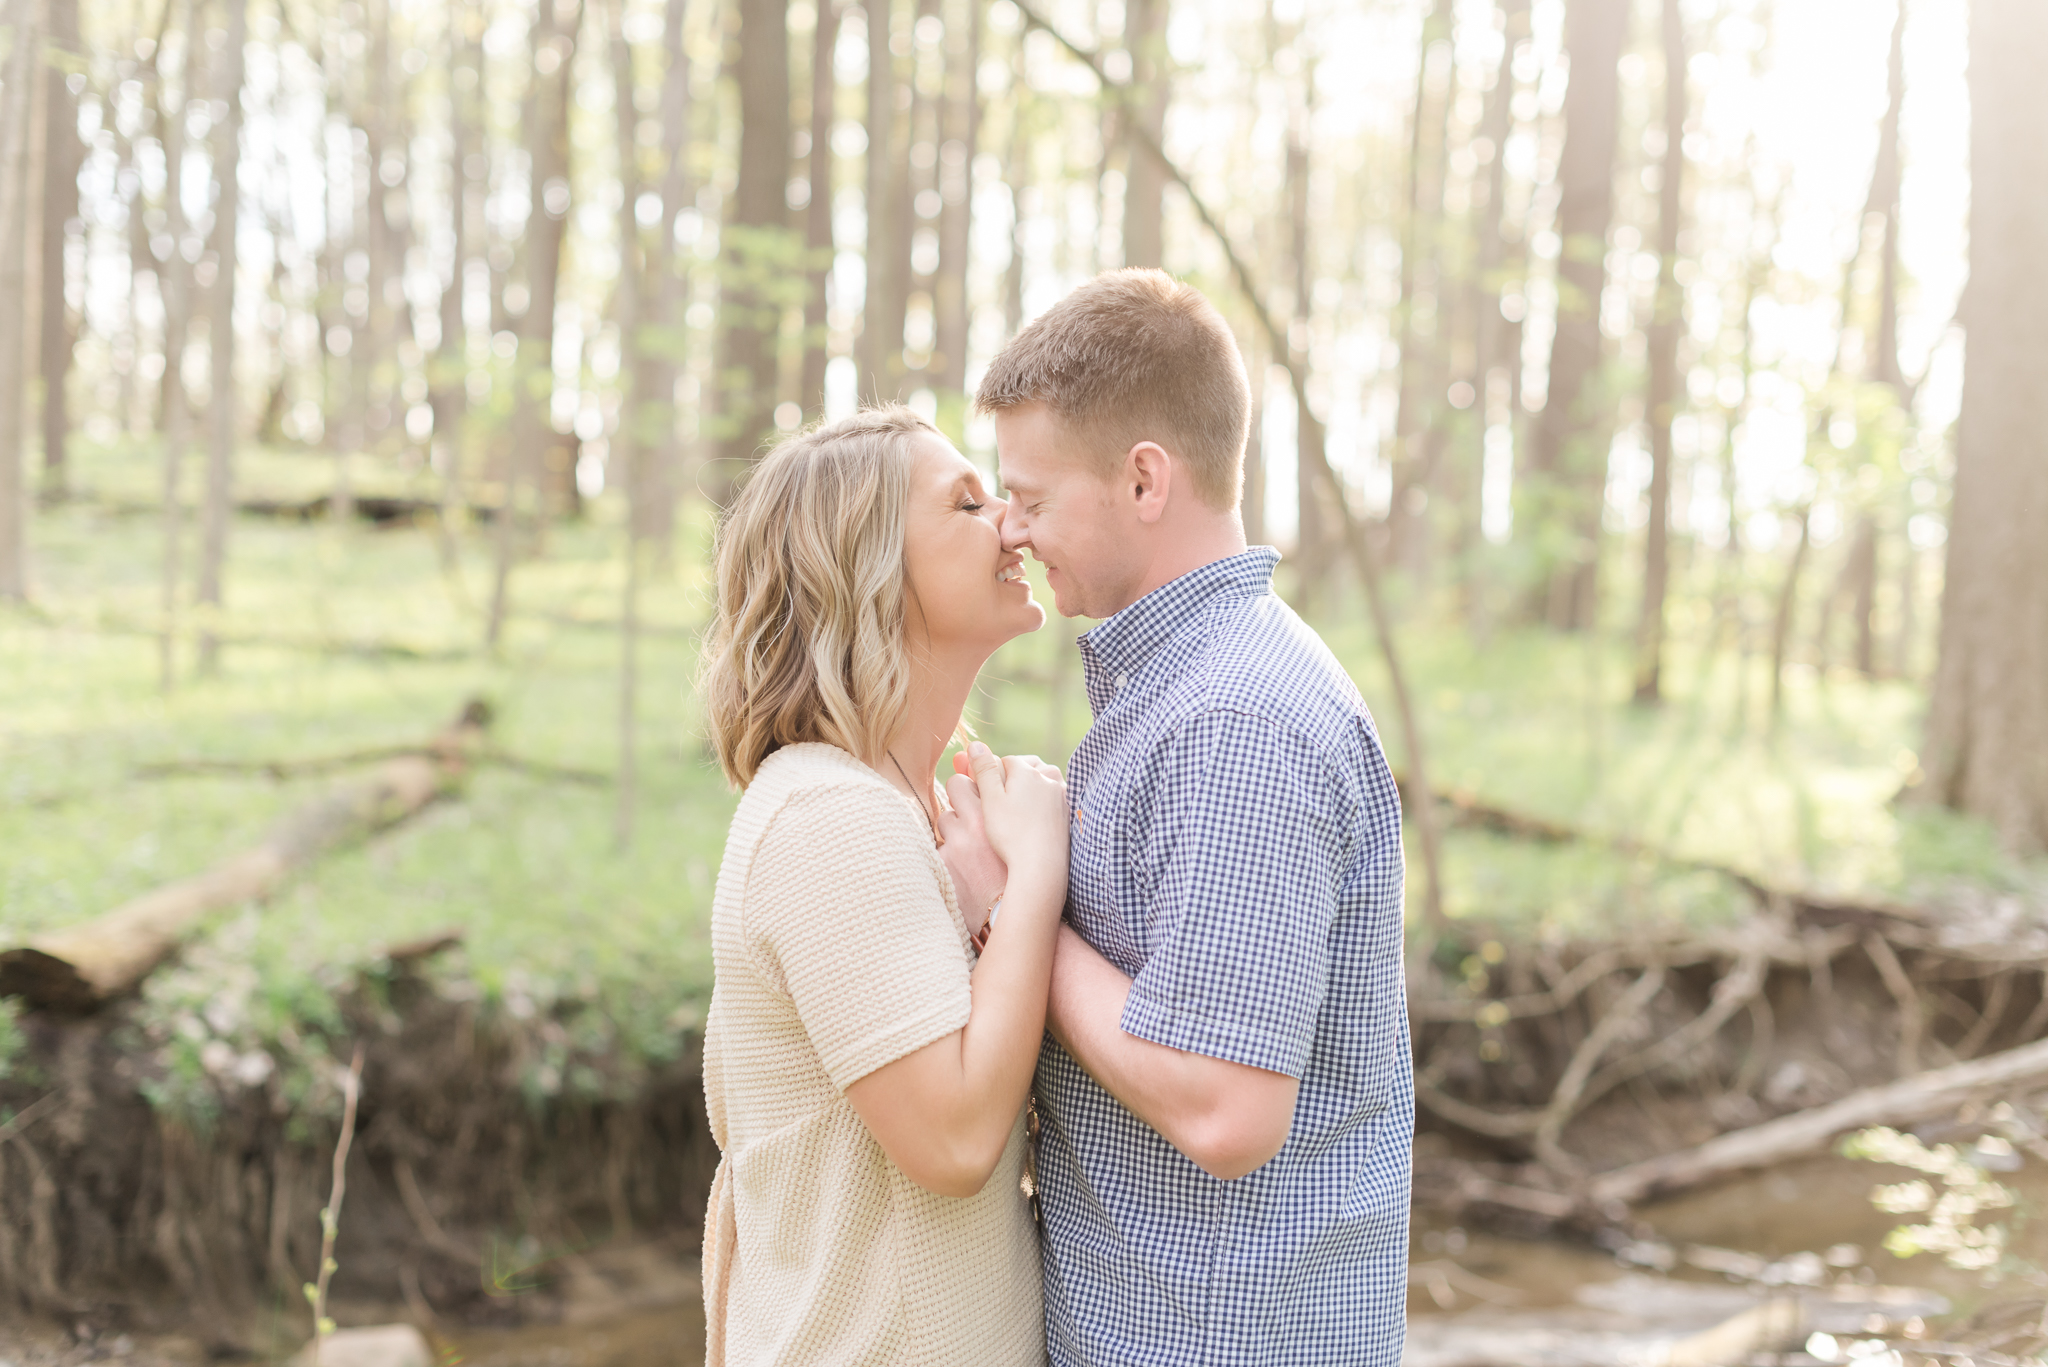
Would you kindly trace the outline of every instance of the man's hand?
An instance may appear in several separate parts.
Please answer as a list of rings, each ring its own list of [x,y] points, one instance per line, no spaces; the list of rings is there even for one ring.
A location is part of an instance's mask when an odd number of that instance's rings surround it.
[[[969,773],[964,750],[955,756],[956,773],[945,784],[950,810],[941,812],[937,821],[944,840],[941,855],[951,875],[963,917],[970,933],[978,933],[985,921],[990,904],[1003,890],[1007,881],[1007,868],[989,843],[980,793]]]

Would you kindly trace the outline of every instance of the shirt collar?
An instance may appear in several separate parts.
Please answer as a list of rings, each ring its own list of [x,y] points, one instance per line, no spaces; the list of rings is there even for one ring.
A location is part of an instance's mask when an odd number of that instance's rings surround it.
[[[1162,645],[1219,596],[1250,597],[1270,592],[1272,575],[1281,553],[1270,546],[1258,546],[1210,563],[1170,581],[1099,623],[1077,639],[1085,662],[1092,670],[1118,675],[1134,673]]]

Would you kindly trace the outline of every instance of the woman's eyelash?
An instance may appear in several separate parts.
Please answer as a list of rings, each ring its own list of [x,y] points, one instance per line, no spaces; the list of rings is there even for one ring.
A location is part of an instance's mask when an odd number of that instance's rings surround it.
[[[986,505],[969,499],[962,504],[962,510],[972,513],[981,511]]]

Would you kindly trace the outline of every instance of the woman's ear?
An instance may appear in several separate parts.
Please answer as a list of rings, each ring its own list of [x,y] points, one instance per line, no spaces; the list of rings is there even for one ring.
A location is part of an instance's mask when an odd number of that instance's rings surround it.
[[[1146,523],[1155,523],[1164,515],[1170,494],[1173,475],[1173,460],[1170,454],[1155,442],[1145,441],[1134,445],[1127,454],[1126,472],[1139,520]]]

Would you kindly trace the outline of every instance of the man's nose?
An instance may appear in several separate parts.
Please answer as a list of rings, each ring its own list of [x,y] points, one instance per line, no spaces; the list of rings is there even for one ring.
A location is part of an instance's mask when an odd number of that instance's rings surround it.
[[[1018,500],[1012,499],[1005,502],[999,522],[1002,545],[1006,551],[1016,551],[1031,546],[1027,520],[1019,510]]]

